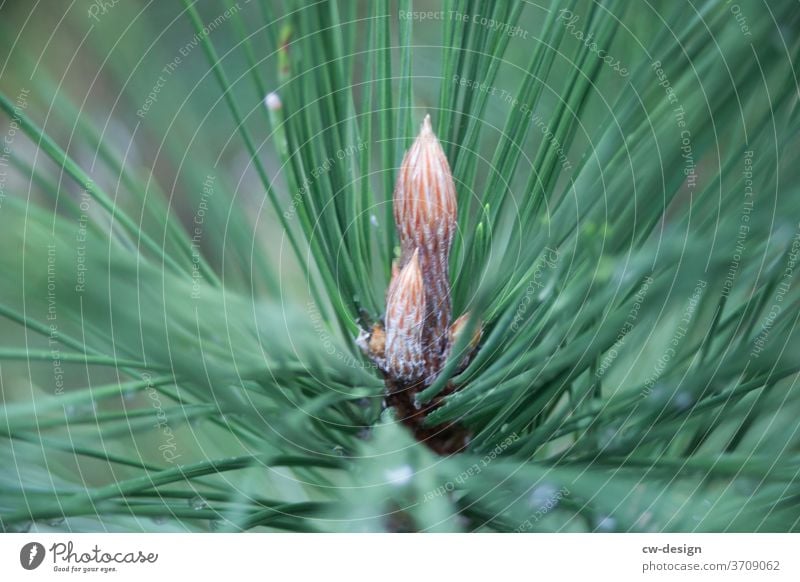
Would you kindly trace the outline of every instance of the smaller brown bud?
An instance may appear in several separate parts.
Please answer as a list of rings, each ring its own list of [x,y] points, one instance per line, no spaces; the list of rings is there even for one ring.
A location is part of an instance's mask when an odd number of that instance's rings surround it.
[[[393,279],[388,290],[385,323],[385,372],[393,379],[409,382],[417,381],[423,376],[425,363],[422,337],[425,312],[425,303],[424,290],[418,255],[415,250],[411,258]]]

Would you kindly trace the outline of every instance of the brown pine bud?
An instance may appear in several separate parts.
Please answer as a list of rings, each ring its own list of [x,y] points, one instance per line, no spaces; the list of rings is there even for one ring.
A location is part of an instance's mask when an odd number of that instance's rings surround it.
[[[410,259],[412,253],[417,250],[424,288],[426,307],[422,339],[426,355],[426,375],[433,376],[438,373],[444,363],[449,341],[449,329],[451,318],[451,307],[448,265],[450,248],[455,230],[457,213],[454,181],[445,154],[431,126],[430,117],[426,116],[419,135],[405,156],[399,172],[394,193],[394,214],[403,251],[401,266]]]
[[[424,374],[424,351],[422,339],[425,309],[425,301],[422,276],[417,252],[414,252],[410,259],[391,282],[388,293],[385,323],[385,344],[384,353],[386,374],[393,379],[408,382],[418,381]]]
[[[402,423],[410,427],[417,438],[439,453],[450,453],[462,450],[469,440],[469,431],[455,422],[431,427],[425,424],[428,413],[440,406],[445,396],[458,388],[449,382],[437,397],[422,405],[416,398],[420,391],[435,381],[455,345],[466,331],[467,315],[462,316],[451,325],[451,305],[448,266],[450,249],[455,231],[457,213],[454,181],[444,152],[431,127],[430,117],[426,116],[419,135],[403,159],[394,192],[394,215],[402,249],[400,260],[393,263],[391,280],[387,292],[385,322],[372,324],[370,331],[362,330],[357,340],[358,345],[384,373],[386,386],[386,404],[394,409]],[[475,353],[482,334],[482,327],[478,325],[458,363],[458,373],[467,366]]]

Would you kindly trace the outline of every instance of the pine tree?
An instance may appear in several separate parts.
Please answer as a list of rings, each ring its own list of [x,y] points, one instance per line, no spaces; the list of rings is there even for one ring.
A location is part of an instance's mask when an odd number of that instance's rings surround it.
[[[1,8],[0,106],[5,114],[0,166],[1,439],[0,524],[5,531],[703,531],[794,531],[800,528],[798,427],[800,199],[798,195],[798,15],[793,2],[686,2],[560,1],[548,6],[519,2],[224,2],[126,3],[77,9]]]

